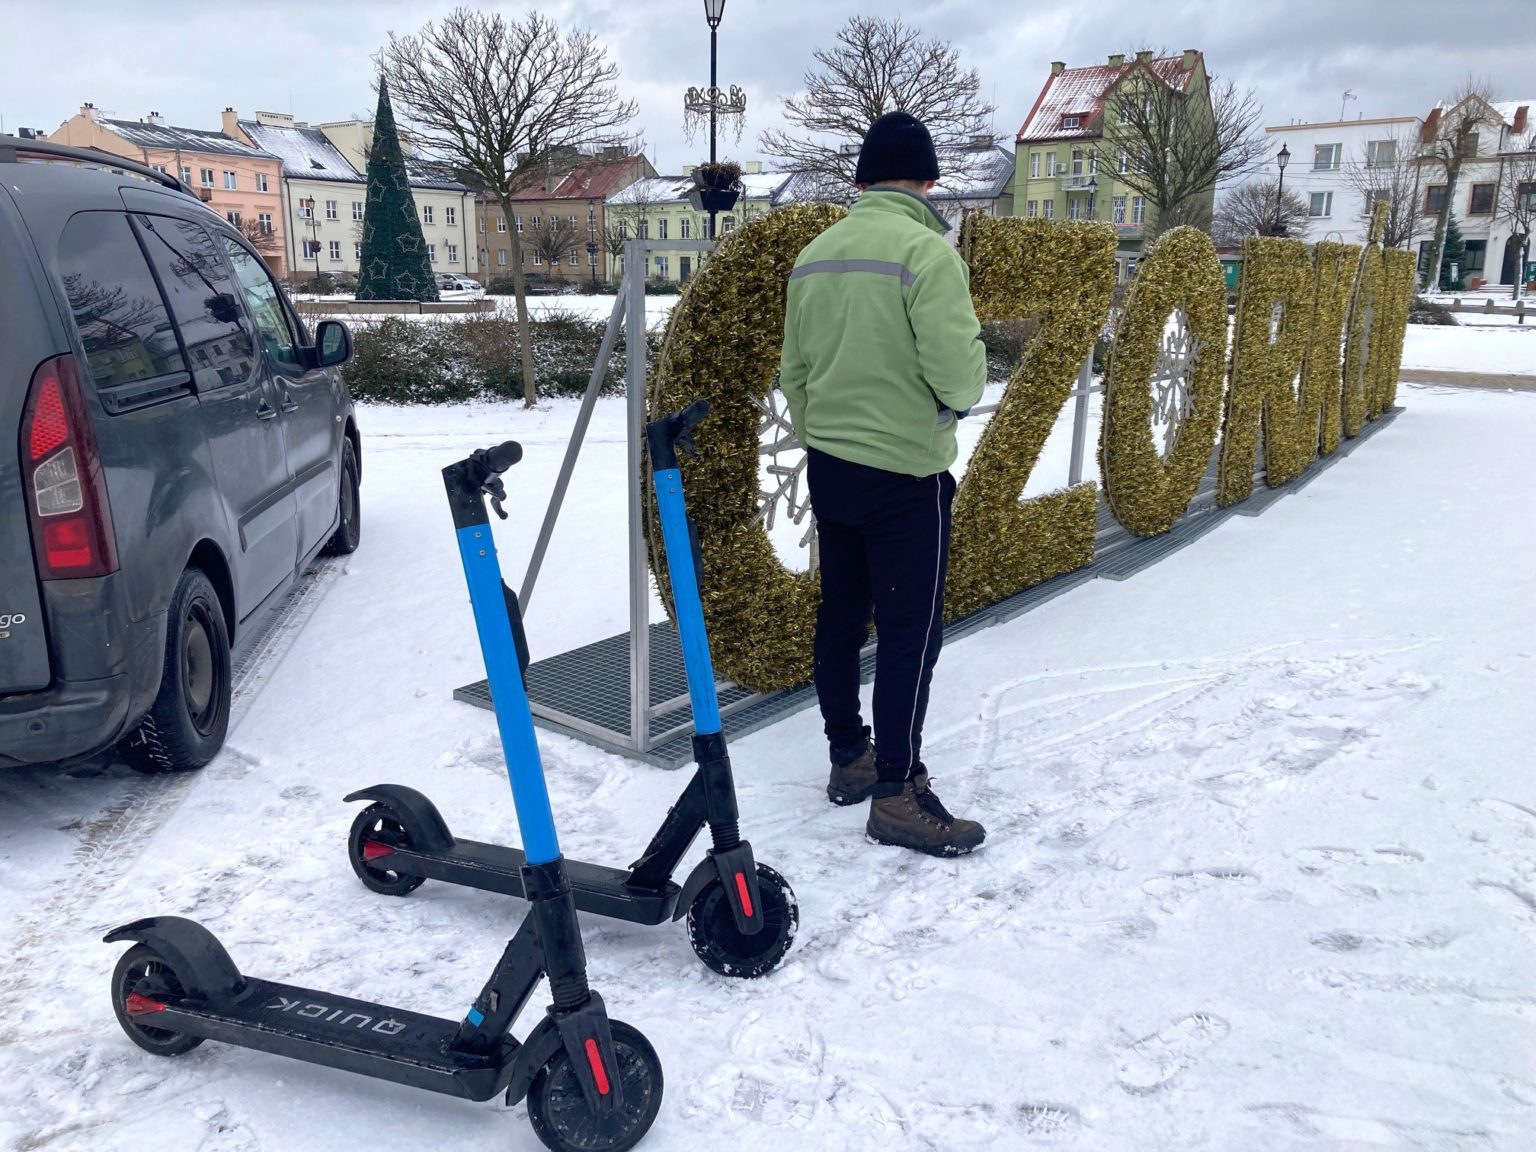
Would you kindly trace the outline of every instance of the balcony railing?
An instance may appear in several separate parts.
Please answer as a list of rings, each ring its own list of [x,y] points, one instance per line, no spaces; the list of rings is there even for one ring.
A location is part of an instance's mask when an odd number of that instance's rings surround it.
[[[1073,174],[1066,172],[1058,172],[1057,177],[1062,188],[1067,191],[1078,190],[1087,190],[1091,182],[1096,179],[1096,175],[1092,173],[1078,174]]]

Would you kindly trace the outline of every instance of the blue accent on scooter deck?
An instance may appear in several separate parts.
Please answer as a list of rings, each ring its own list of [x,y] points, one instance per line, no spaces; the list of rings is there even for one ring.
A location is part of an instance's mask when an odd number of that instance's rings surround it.
[[[501,739],[527,862],[534,865],[552,862],[561,855],[535,733],[516,654],[499,565],[489,524],[470,525],[456,531]]]
[[[712,735],[721,731],[721,721],[693,551],[679,469],[656,470],[654,481],[668,564],[696,731],[699,735]]]

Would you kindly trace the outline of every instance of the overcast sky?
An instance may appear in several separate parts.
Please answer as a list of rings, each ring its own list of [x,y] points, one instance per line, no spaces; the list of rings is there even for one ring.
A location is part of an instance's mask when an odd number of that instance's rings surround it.
[[[1267,124],[1338,119],[1344,90],[1354,92],[1347,117],[1422,114],[1470,72],[1488,79],[1502,99],[1536,99],[1536,0],[1294,0],[940,0],[915,0],[898,7],[851,0],[728,0],[720,33],[720,83],[742,85],[750,101],[747,130],[740,145],[726,144],[724,154],[744,161],[758,157],[757,132],[778,124],[781,97],[799,88],[814,47],[831,43],[839,26],[853,13],[895,14],[958,47],[997,105],[996,130],[1011,141],[1056,59],[1078,67],[1140,45],[1201,49],[1211,72],[1257,90]],[[23,125],[52,131],[86,100],[126,120],[157,110],[175,125],[217,129],[221,109],[290,111],[310,123],[372,113],[370,58],[391,30],[405,33],[457,5],[449,0],[256,0],[245,7],[183,0],[0,0],[0,119],[8,133]],[[670,173],[701,157],[707,143],[686,144],[680,108],[685,87],[708,82],[708,33],[701,0],[553,0],[540,9],[568,25],[595,29],[621,67],[624,92],[640,104],[638,121],[658,169]]]

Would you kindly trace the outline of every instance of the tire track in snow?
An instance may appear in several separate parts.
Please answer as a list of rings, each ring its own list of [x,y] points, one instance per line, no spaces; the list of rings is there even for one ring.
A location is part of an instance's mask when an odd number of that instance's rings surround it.
[[[209,775],[224,779],[232,763],[248,760],[230,741],[264,687],[343,570],[343,560],[320,561],[305,576],[246,647],[233,668],[230,719],[225,747],[207,767],[195,772],[145,776],[129,780],[128,792],[86,825],[67,869],[57,882],[39,894],[40,906],[22,919],[17,932],[12,967],[13,978],[0,996],[0,1018],[9,1022],[0,1036],[0,1047],[16,1041],[36,972],[47,970],[32,953],[55,946],[60,924],[69,924],[91,934],[93,944],[104,926],[90,925],[86,913],[102,897],[116,887],[198,782]]]

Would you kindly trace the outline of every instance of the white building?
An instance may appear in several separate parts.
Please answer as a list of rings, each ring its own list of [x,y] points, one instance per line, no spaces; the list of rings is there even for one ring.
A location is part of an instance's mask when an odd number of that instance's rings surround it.
[[[1483,121],[1459,173],[1451,210],[1467,246],[1459,271],[1467,287],[1476,287],[1473,281],[1513,287],[1519,270],[1519,242],[1513,236],[1513,223],[1502,213],[1516,195],[1536,196],[1536,124],[1532,120],[1536,99],[1483,104]],[[1434,226],[1446,194],[1445,176],[1435,167],[1425,166],[1422,207],[1426,214],[1414,239],[1423,268],[1433,256]],[[1437,106],[1424,121],[1422,134],[1426,144],[1432,141],[1442,122],[1460,114],[1461,106]]]
[[[372,141],[372,123],[358,120],[311,126],[287,114],[258,112],[252,120],[241,120],[232,109],[224,110],[224,133],[282,159],[283,206],[289,266],[296,276],[359,271],[366,200],[366,152]],[[416,167],[411,174],[411,189],[434,272],[473,274],[477,269],[476,249],[473,243],[474,196],[465,185],[435,178]]]
[[[1309,241],[1331,240],[1349,244],[1366,243],[1371,208],[1350,177],[1360,168],[1379,163],[1396,163],[1398,153],[1409,153],[1417,147],[1422,121],[1412,116],[1315,123],[1301,123],[1267,128],[1270,160],[1255,176],[1269,182],[1280,174],[1274,159],[1284,146],[1290,153],[1284,176],[1284,190],[1296,193],[1309,207],[1308,229],[1304,238]]]

